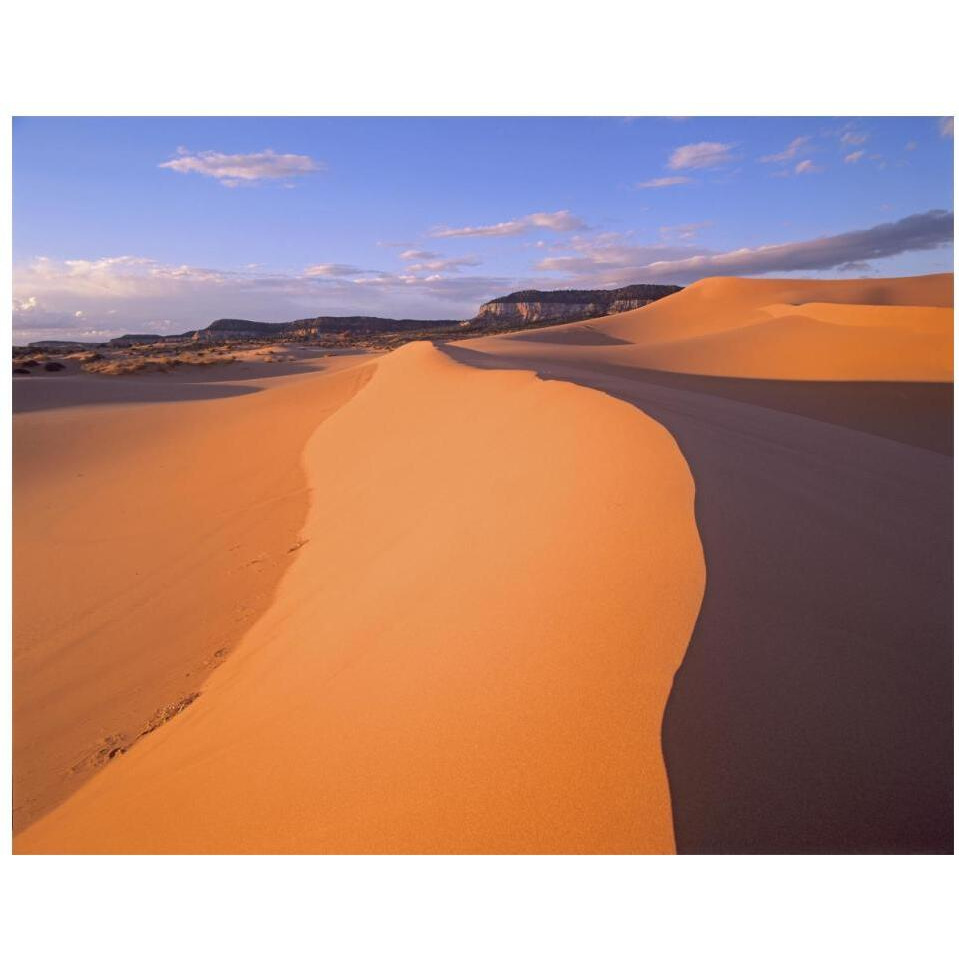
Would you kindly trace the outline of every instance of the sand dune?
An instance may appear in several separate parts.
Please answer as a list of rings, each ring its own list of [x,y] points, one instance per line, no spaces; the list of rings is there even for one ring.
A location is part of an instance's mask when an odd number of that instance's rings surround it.
[[[937,330],[927,332],[870,322],[859,313],[862,323],[822,321],[799,311],[717,333],[651,345],[637,349],[631,359],[635,367],[701,374],[772,379],[950,382],[952,377],[952,357],[943,346],[951,340],[952,310],[936,310]],[[859,307],[858,311],[884,308]]]
[[[19,852],[672,852],[674,840],[660,736],[663,709],[699,608],[705,573],[692,511],[694,486],[670,434],[633,408],[592,390],[538,380],[532,373],[472,371],[423,344],[413,344],[380,361],[371,381],[314,432],[305,456],[313,497],[303,542],[270,607],[189,708],[114,761],[57,809],[17,837]]]
[[[31,410],[14,416],[14,801],[16,829],[36,819],[103,767],[114,750],[129,748],[138,735],[191,696],[266,607],[282,572],[290,564],[307,508],[306,481],[300,465],[302,447],[319,422],[361,386],[369,372],[361,355],[295,367],[311,374],[263,378],[253,366],[242,384],[150,374],[127,380],[101,379],[87,374],[16,383],[15,406]]]
[[[679,853],[943,853],[952,849],[952,590],[951,457],[929,451],[951,446],[952,386],[938,384],[827,383],[742,380],[632,370],[589,361],[593,351],[567,362],[544,348],[544,356],[515,358],[478,350],[486,341],[469,340],[466,348],[448,348],[460,361],[489,368],[533,368],[545,376],[582,384],[632,403],[671,430],[689,464],[697,486],[696,513],[707,565],[706,591],[697,624],[665,712],[663,736]]]
[[[948,382],[952,380],[952,274],[877,280],[803,281],[716,278],[699,281],[684,290],[641,309],[564,327],[484,339],[482,351],[514,356],[542,356],[547,344],[557,358],[571,356],[574,349],[588,346],[592,359],[617,366],[720,376],[809,380],[830,380]]]
[[[938,334],[950,324],[952,311],[952,306],[913,307],[909,306],[878,306],[857,304],[820,303],[810,302],[798,306],[791,304],[773,304],[761,308],[771,317],[801,317],[816,321],[844,326],[868,327],[878,329],[893,328],[915,333]]]

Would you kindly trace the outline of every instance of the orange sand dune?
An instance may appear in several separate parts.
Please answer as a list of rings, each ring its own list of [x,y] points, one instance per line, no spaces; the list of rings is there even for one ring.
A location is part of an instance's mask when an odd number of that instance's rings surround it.
[[[558,358],[572,356],[571,351],[589,345],[591,360],[618,366],[721,376],[807,380],[883,380],[945,382],[952,380],[952,273],[929,276],[876,280],[822,281],[715,278],[699,281],[684,290],[640,309],[555,329],[507,335],[479,342],[481,351],[517,357],[539,355],[547,343]],[[593,338],[590,345],[583,338],[588,332]]]
[[[798,306],[791,304],[774,304],[763,308],[764,312],[774,318],[796,316],[837,325],[870,327],[879,329],[896,328],[916,333],[927,333],[936,334],[947,328],[952,318],[952,307],[875,306],[871,305],[809,302]]]
[[[605,333],[639,343],[654,342],[715,332],[763,321],[765,308],[775,304],[801,305],[815,303],[828,303],[863,306],[930,307],[952,307],[953,274],[937,274],[929,276],[868,280],[791,280],[718,277],[698,281],[678,293],[640,309],[619,314],[593,322]]]
[[[903,326],[888,326],[882,323],[824,322],[800,311],[722,332],[652,345],[637,350],[633,358],[636,367],[711,375],[777,379],[950,382],[952,378],[952,358],[946,346],[951,340],[952,310],[936,310],[937,329],[933,332],[913,331]],[[845,308],[857,311],[883,309],[878,307]]]
[[[18,852],[231,852],[656,853],[675,850],[660,737],[663,708],[698,612],[705,571],[693,514],[694,484],[669,433],[636,409],[600,393],[521,372],[488,372],[459,365],[425,344],[412,344],[377,362],[372,380],[316,430],[305,453],[313,500],[295,557],[270,607],[189,708],[109,764],[66,802],[17,837]]]
[[[15,408],[32,410],[14,416],[14,809],[17,829],[38,818],[104,766],[113,750],[128,748],[137,736],[189,698],[268,604],[278,580],[291,561],[307,508],[306,481],[300,463],[302,447],[317,424],[361,386],[371,367],[349,369],[367,358],[354,356],[297,365],[310,374],[262,376],[280,367],[232,367],[229,376],[250,374],[243,384],[157,373],[117,379],[82,374],[15,383]]]

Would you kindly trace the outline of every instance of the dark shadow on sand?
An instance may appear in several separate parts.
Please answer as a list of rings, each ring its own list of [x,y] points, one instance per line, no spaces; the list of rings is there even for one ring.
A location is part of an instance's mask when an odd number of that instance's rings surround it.
[[[258,392],[258,387],[214,382],[202,382],[174,379],[175,374],[149,373],[120,377],[102,377],[89,374],[76,374],[55,379],[51,376],[29,380],[25,378],[13,380],[13,414],[89,405],[174,402],[209,400]]]
[[[695,375],[646,370],[641,373],[646,382],[697,392],[706,393],[847,427],[949,455],[953,455],[953,383],[937,383],[762,380]]]
[[[462,363],[488,368],[524,369],[600,390],[636,406],[666,427],[677,441],[696,481],[696,516],[708,568],[703,605],[664,715],[663,746],[670,783],[677,848],[680,853],[952,853],[953,846],[952,458],[930,450],[948,449],[944,433],[951,433],[951,388],[935,384],[771,383],[647,372],[541,357],[495,357],[449,345],[443,350]]]
[[[511,338],[516,340],[568,346],[603,346],[628,345],[629,341],[615,337],[587,326],[574,326],[566,329],[560,326],[540,331],[533,331],[529,333],[514,334]]]
[[[262,388],[251,381],[324,371],[325,366],[292,361],[279,363],[238,363],[192,368],[184,366],[170,372],[146,371],[130,374],[112,375],[81,373],[41,373],[13,378],[13,413],[29,412],[83,405],[126,403],[152,403],[212,400],[257,392]],[[337,355],[352,355],[362,351],[337,351]]]

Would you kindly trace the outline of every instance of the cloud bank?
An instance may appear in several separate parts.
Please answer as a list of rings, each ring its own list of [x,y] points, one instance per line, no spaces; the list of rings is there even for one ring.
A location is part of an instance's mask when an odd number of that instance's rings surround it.
[[[747,276],[804,271],[824,271],[848,268],[865,268],[867,262],[909,252],[938,249],[950,245],[953,239],[953,212],[944,210],[933,210],[869,228],[805,241],[756,247],[721,253],[698,251],[684,256],[666,253],[662,247],[612,244],[585,252],[577,257],[547,258],[537,264],[538,270],[560,271],[601,284],[625,284],[633,282],[664,282],[687,283],[709,276]]]
[[[173,170],[179,173],[195,173],[216,179],[225,186],[233,187],[246,183],[254,183],[265,180],[287,180],[323,170],[324,165],[308,156],[292,154],[278,154],[270,150],[248,154],[226,154],[213,151],[194,153],[182,147],[177,150],[178,156],[159,165],[160,168]]]
[[[934,250],[950,246],[953,236],[953,212],[932,210],[863,229],[808,240],[721,252],[696,244],[696,236],[709,223],[690,223],[662,228],[660,244],[636,244],[620,233],[577,235],[552,246],[555,255],[540,259],[523,275],[501,276],[462,272],[481,263],[475,256],[446,256],[412,247],[398,254],[399,269],[387,270],[337,263],[315,263],[296,272],[265,272],[254,267],[232,270],[162,263],[135,255],[63,260],[40,257],[14,268],[14,342],[51,338],[103,339],[124,332],[176,333],[205,325],[224,315],[275,322],[317,315],[369,314],[430,319],[464,319],[474,315],[480,302],[518,289],[620,286],[638,282],[689,283],[708,276],[753,276],[818,271],[867,272],[875,261],[909,252]]]

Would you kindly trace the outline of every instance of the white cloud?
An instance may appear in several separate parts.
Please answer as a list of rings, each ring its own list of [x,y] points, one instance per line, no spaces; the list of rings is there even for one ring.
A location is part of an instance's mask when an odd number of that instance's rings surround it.
[[[844,163],[857,163],[865,154],[865,150],[859,150],[848,154],[844,158]]]
[[[869,138],[869,134],[853,130],[848,130],[840,135],[840,142],[843,147],[859,146],[865,143]]]
[[[728,163],[736,158],[732,155],[733,145],[716,142],[705,141],[679,147],[672,151],[667,164],[668,168],[673,170],[706,168]]]
[[[699,222],[689,223],[660,227],[660,233],[664,240],[671,241],[686,241],[695,239],[702,230],[712,226],[712,221],[701,221]]]
[[[34,312],[38,309],[38,301],[36,296],[31,296],[23,299],[13,298],[13,310],[15,314],[26,314]]]
[[[408,273],[413,274],[427,272],[433,274],[456,273],[463,267],[479,265],[482,261],[477,257],[470,255],[454,257],[445,257],[441,254],[417,248],[409,248],[399,253],[399,258],[405,262],[403,267]]]
[[[413,263],[407,267],[408,272],[413,273],[425,272],[436,273],[457,273],[462,267],[479,265],[481,261],[474,256],[463,256],[446,258],[440,257],[429,260],[423,260]]]
[[[180,173],[196,173],[214,178],[225,186],[234,187],[244,183],[254,183],[264,180],[284,180],[324,170],[323,164],[306,155],[278,154],[271,150],[248,154],[226,154],[213,151],[195,153],[180,147],[175,158],[158,165],[162,168],[170,169]]]
[[[367,270],[347,264],[325,263],[308,266],[303,272],[303,275],[309,277],[342,277],[347,276],[360,275],[376,271]]]
[[[566,209],[552,213],[542,212],[529,214],[517,219],[486,226],[471,226],[454,228],[446,227],[435,228],[430,234],[435,237],[488,236],[504,236],[524,234],[536,229],[543,229],[559,232],[567,232],[584,228],[585,223]]]
[[[954,117],[943,117],[938,121],[939,135],[945,138],[954,136]]]
[[[666,177],[656,178],[636,184],[637,188],[642,189],[656,189],[679,185],[693,182],[691,178],[687,176],[674,176]]]
[[[797,175],[818,173],[823,171],[824,167],[814,164],[812,160],[807,159],[799,162],[795,167],[794,171]]]
[[[809,143],[811,139],[809,136],[801,136],[792,140],[783,151],[773,154],[760,157],[759,162],[765,163],[780,162],[787,162],[795,158]]]

